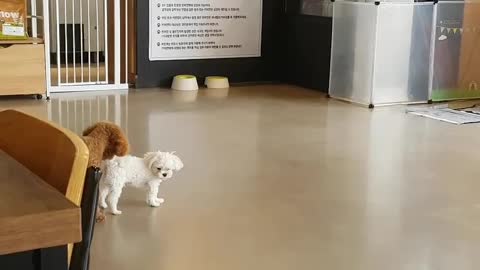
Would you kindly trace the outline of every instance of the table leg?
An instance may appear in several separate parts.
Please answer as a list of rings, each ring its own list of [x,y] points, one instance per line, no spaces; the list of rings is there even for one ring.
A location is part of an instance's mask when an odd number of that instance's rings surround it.
[[[59,247],[55,247],[37,250],[35,253],[34,257],[35,270],[68,270],[68,263],[67,246],[61,246]]]

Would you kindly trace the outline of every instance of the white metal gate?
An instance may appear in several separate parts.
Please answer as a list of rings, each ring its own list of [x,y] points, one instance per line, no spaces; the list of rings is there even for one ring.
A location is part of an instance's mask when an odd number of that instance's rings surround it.
[[[128,89],[128,1],[124,0],[43,0],[44,34],[46,65],[47,96],[54,92],[113,90],[121,90]]]

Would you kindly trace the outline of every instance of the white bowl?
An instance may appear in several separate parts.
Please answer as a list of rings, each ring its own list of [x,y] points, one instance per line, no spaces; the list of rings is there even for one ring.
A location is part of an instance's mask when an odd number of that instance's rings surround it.
[[[222,89],[229,88],[229,80],[227,77],[215,76],[210,76],[205,78],[205,84],[208,88],[213,89]]]
[[[192,75],[179,75],[174,77],[171,88],[174,90],[185,91],[195,91],[199,89],[196,77]]]

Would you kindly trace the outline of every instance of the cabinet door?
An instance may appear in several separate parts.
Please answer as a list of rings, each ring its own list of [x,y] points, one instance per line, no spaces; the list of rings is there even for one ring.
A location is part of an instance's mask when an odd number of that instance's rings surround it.
[[[44,48],[43,44],[16,44],[6,48],[0,48],[0,95],[44,94],[46,87],[45,78]]]

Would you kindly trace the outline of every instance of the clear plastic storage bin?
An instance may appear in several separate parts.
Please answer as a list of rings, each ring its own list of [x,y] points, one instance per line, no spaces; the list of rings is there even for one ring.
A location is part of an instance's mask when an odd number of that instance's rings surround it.
[[[370,106],[404,103],[420,103],[429,101],[430,67],[430,60],[434,4],[430,2],[373,2],[335,1],[333,9],[333,27],[331,69],[329,95],[334,98]]]

